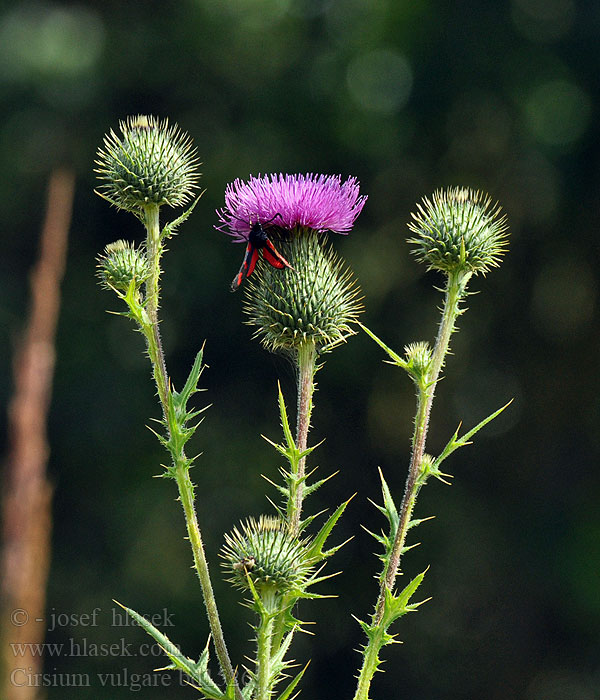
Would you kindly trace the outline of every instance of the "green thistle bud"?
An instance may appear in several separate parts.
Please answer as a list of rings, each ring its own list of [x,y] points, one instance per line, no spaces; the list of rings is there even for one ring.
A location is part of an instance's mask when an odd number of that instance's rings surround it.
[[[433,466],[435,462],[435,458],[431,455],[425,452],[422,457],[421,464],[421,473],[428,474],[432,472]]]
[[[424,453],[421,460],[420,468],[418,477],[417,482],[419,488],[423,486],[431,475],[434,474],[433,468],[435,461],[434,457],[430,454]]]
[[[407,369],[416,379],[420,380],[426,378],[431,366],[432,360],[432,351],[428,343],[423,341],[410,344],[405,347],[405,353],[407,364]]]
[[[418,207],[418,212],[412,214],[413,221],[408,224],[409,229],[416,235],[408,241],[418,246],[414,251],[419,261],[427,263],[430,269],[437,269],[447,273],[460,271],[485,274],[491,267],[498,266],[507,246],[507,223],[499,205],[493,204],[489,196],[481,192],[465,188],[455,187],[436,191],[431,200],[425,197]]]
[[[198,175],[196,168],[199,162],[189,136],[181,132],[177,126],[169,127],[166,119],[160,123],[155,117],[139,115],[120,122],[121,138],[112,131],[104,138],[104,148],[99,150],[96,171],[103,182],[98,193],[117,207],[137,213],[150,204],[176,206],[184,204],[190,199],[197,185]]]
[[[137,290],[148,277],[149,272],[147,259],[145,254],[142,250],[135,248],[134,244],[123,240],[119,240],[106,246],[104,253],[98,257],[98,273],[102,286],[126,292],[133,280]]]
[[[279,270],[264,264],[258,266],[247,287],[244,309],[248,317],[247,324],[258,327],[255,334],[268,350],[295,350],[308,343],[312,343],[322,351],[332,348],[354,332],[350,324],[357,319],[363,308],[358,297],[359,290],[351,273],[319,234],[311,230],[292,233],[291,238],[277,241],[277,247],[294,269]]]
[[[231,534],[225,536],[225,544],[221,553],[226,571],[231,574],[229,581],[239,588],[248,590],[248,575],[259,593],[284,593],[300,586],[306,581],[313,567],[307,560],[307,548],[305,543],[290,535],[287,526],[281,519],[271,516],[261,516],[258,520],[250,517],[239,529],[235,528]]]

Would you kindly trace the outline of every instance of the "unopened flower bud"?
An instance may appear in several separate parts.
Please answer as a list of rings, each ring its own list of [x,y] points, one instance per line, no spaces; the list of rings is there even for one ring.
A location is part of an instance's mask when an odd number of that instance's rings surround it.
[[[409,228],[415,234],[408,242],[416,245],[414,251],[419,261],[427,263],[430,269],[437,269],[447,273],[458,272],[485,273],[492,267],[498,266],[507,246],[507,223],[499,205],[493,203],[489,196],[481,192],[465,188],[456,187],[434,192],[431,200],[425,197],[419,206],[417,213],[413,213]]]
[[[432,363],[432,352],[428,342],[416,342],[405,347],[405,353],[408,371],[418,380],[426,378]]]
[[[132,281],[134,281],[136,289],[140,287],[148,277],[148,265],[146,255],[142,250],[135,248],[134,244],[123,240],[119,240],[106,246],[104,253],[98,257],[98,275],[104,287],[126,292],[129,288]]]
[[[230,574],[229,581],[239,588],[248,590],[248,576],[259,593],[275,593],[282,594],[300,586],[306,581],[314,566],[307,560],[307,548],[305,543],[292,536],[289,532],[287,526],[281,519],[271,516],[262,516],[257,520],[250,517],[239,529],[235,528],[231,534],[225,536],[225,544],[221,553],[226,571]]]
[[[99,179],[104,181],[98,192],[117,207],[137,213],[149,205],[164,205],[177,206],[188,202],[197,185],[198,175],[196,168],[198,161],[190,137],[179,130],[177,126],[168,127],[168,120],[160,122],[154,117],[142,115],[128,118],[120,123],[121,137],[112,131],[105,136],[103,148],[98,151],[96,163]]]
[[[360,291],[351,273],[320,235],[311,230],[293,233],[290,237],[277,241],[278,249],[294,269],[281,271],[268,265],[261,265],[250,279],[246,289],[244,309],[248,317],[248,324],[256,327],[256,335],[268,350],[295,350],[307,343],[312,343],[322,351],[332,348],[354,332],[351,325],[357,318],[363,308],[359,298]]]

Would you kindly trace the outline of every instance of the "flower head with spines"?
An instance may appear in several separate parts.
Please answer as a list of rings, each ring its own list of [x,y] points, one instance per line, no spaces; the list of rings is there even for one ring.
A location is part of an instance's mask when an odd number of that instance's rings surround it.
[[[256,223],[268,225],[268,234],[292,269],[280,270],[264,264],[258,265],[246,288],[245,310],[249,324],[256,327],[256,335],[267,349],[274,351],[296,351],[303,345],[312,344],[321,350],[331,349],[353,333],[351,325],[362,311],[360,292],[351,273],[327,243],[325,232],[349,233],[367,198],[361,194],[358,182],[353,176],[342,182],[342,177],[310,174],[275,174],[251,178],[246,182],[238,180],[228,185],[225,196],[226,206],[218,212],[221,223],[219,227],[238,242],[249,242],[249,232]]]
[[[262,515],[258,519],[250,518],[238,528],[234,528],[231,534],[225,535],[225,544],[221,553],[224,569],[230,573],[229,581],[239,588],[249,590],[248,576],[259,593],[266,590],[281,594],[300,587],[306,582],[314,568],[314,561],[309,560],[307,544],[290,534],[286,523],[278,517]]]
[[[137,290],[144,283],[148,276],[149,272],[147,257],[144,251],[128,241],[118,240],[106,246],[103,254],[98,256],[98,276],[102,285],[107,288],[126,292],[133,281]]]
[[[456,187],[435,191],[431,199],[426,197],[422,201],[408,226],[414,235],[408,242],[417,245],[413,251],[419,261],[427,263],[430,269],[437,269],[447,274],[459,271],[484,274],[492,267],[498,266],[507,246],[507,223],[499,205],[493,203],[489,195],[467,188]]]
[[[322,351],[330,350],[354,332],[351,325],[359,316],[363,309],[360,297],[360,291],[351,272],[328,244],[317,234],[305,236],[295,236],[290,240],[277,243],[295,271],[283,274],[269,266],[264,265],[259,268],[247,286],[244,308],[249,325],[256,327],[255,335],[267,349],[274,351],[294,350],[303,344],[311,342]]]
[[[198,158],[189,136],[181,131],[177,126],[169,126],[167,119],[160,121],[154,116],[137,115],[120,122],[121,137],[112,130],[105,136],[103,148],[99,149],[96,162],[98,178],[104,182],[97,192],[115,206],[138,214],[149,205],[161,206],[166,204],[173,207],[185,204],[190,200],[197,186],[198,176],[197,168]]]

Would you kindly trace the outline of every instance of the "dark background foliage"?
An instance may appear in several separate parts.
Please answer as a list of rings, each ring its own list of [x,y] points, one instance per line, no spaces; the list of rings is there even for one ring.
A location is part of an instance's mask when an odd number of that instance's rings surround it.
[[[205,195],[165,257],[163,331],[172,377],[180,386],[199,346],[206,340],[205,402],[213,404],[195,440],[198,508],[233,659],[248,652],[248,615],[218,575],[222,533],[247,515],[269,511],[261,472],[273,479],[280,462],[259,434],[279,439],[276,380],[293,406],[294,375],[286,360],[264,353],[242,322],[241,295],[227,291],[243,252],[213,228],[227,182],[253,173],[314,171],[357,176],[369,200],[352,234],[333,241],[359,278],[365,297],[365,322],[394,348],[435,335],[440,279],[415,263],[405,242],[409,215],[418,200],[440,186],[460,184],[484,189],[503,204],[511,226],[511,250],[501,268],[472,282],[472,296],[436,399],[428,449],[438,452],[461,420],[468,427],[514,396],[511,408],[445,465],[456,477],[451,489],[435,482],[423,491],[416,515],[437,517],[415,531],[422,545],[404,559],[407,577],[432,564],[421,591],[434,599],[396,627],[404,645],[386,649],[386,674],[377,674],[372,697],[424,700],[590,700],[600,697],[600,509],[598,359],[599,48],[600,4],[581,0],[431,1],[295,0],[208,0],[134,3],[6,3],[0,17],[0,145],[3,227],[0,284],[2,366],[7,368],[27,310],[27,274],[35,258],[49,171],[63,163],[77,169],[77,188],[58,344],[58,361],[50,425],[55,528],[47,611],[78,615],[102,608],[97,627],[61,626],[47,636],[50,642],[131,643],[134,653],[145,640],[141,630],[112,624],[113,597],[148,615],[167,609],[175,625],[164,630],[192,656],[206,643],[207,628],[173,485],[152,477],[165,457],[145,425],[158,412],[141,339],[122,318],[105,314],[119,305],[94,279],[94,255],[115,238],[140,239],[140,223],[94,196],[93,159],[104,133],[128,114],[147,113],[170,118],[191,134],[201,154]],[[330,356],[319,375],[312,441],[328,438],[314,455],[323,475],[340,468],[340,474],[312,498],[312,509],[331,508],[357,490],[337,537],[355,536],[333,563],[344,572],[321,589],[340,596],[303,605],[299,616],[316,621],[315,636],[297,639],[295,656],[314,659],[303,684],[305,700],[352,697],[361,633],[349,613],[366,618],[376,593],[374,543],[358,524],[378,531],[383,521],[367,499],[379,499],[378,465],[400,500],[407,466],[414,398],[409,381],[361,334]],[[93,656],[82,654],[46,659],[48,674],[91,673],[92,688],[48,687],[47,700],[131,697],[126,673],[148,673],[161,662],[148,656]],[[195,697],[195,690],[174,686],[141,690],[147,699]],[[10,372],[0,375],[1,398],[11,395]],[[102,688],[97,673],[122,674]]]

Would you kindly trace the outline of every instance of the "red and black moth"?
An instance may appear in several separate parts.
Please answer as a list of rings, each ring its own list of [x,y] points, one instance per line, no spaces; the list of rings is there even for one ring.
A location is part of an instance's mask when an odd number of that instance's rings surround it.
[[[243,262],[238,273],[233,280],[231,284],[231,291],[234,292],[240,287],[244,279],[248,278],[254,271],[261,249],[263,259],[273,267],[277,269],[281,269],[288,268],[292,270],[294,269],[284,257],[277,250],[265,231],[262,223],[256,222],[251,227],[248,237],[248,241]],[[276,214],[273,218],[263,223],[268,224],[280,215]]]

